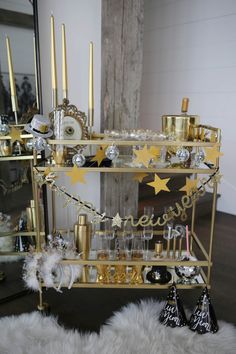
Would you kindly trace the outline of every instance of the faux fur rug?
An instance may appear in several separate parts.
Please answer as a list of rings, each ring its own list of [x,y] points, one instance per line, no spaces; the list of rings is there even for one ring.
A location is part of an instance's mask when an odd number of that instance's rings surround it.
[[[85,335],[81,335],[78,331],[66,330],[58,324],[56,319],[52,317],[44,317],[36,312],[29,314],[24,314],[17,317],[13,316],[0,319],[0,354],[6,354],[93,354],[187,354],[236,354],[236,330],[233,325],[219,321],[220,328],[218,333],[200,335],[190,331],[187,327],[174,329],[165,327],[159,323],[158,318],[159,313],[164,304],[152,301],[144,301],[138,304],[131,304],[116,313],[101,329],[100,334],[93,333]]]

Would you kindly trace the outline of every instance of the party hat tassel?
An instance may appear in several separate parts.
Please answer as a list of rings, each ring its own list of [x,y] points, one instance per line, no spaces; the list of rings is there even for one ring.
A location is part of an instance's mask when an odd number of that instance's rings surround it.
[[[199,334],[203,334],[211,332],[211,333],[215,333],[217,332],[219,328],[217,322],[216,316],[213,308],[207,288],[205,288],[202,293],[200,297],[192,315],[191,316],[189,324],[189,328],[193,331],[197,331]]]
[[[160,314],[159,319],[160,323],[167,326],[174,327],[181,327],[186,325],[187,323],[186,316],[175,285],[173,282],[173,284],[170,288],[170,291],[168,295],[166,303]]]

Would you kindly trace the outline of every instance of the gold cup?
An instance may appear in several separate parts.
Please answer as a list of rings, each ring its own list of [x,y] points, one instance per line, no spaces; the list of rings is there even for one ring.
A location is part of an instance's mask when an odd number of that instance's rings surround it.
[[[4,141],[0,141],[0,156],[11,156],[12,154],[12,146],[10,142],[10,140],[2,140]]]

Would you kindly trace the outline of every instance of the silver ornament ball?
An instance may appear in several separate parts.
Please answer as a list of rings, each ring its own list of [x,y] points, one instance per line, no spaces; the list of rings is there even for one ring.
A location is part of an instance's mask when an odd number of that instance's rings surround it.
[[[80,153],[75,154],[72,158],[72,160],[73,164],[77,166],[77,167],[81,167],[85,164],[86,160],[84,155]]]
[[[25,147],[27,151],[32,152],[34,145],[33,139],[28,139],[25,144]]]
[[[105,154],[106,156],[109,160],[113,160],[117,158],[119,155],[119,150],[117,146],[115,145],[111,145],[113,146],[109,146],[106,150]]]
[[[3,136],[7,135],[8,134],[10,130],[8,125],[3,123],[0,123],[0,135]]]
[[[188,150],[185,148],[181,148],[176,151],[176,155],[180,162],[186,162],[189,158],[190,154]]]
[[[180,265],[175,267],[175,271],[177,275],[180,279],[179,282],[182,283],[188,283],[192,281],[195,277],[199,275],[200,271],[200,267],[198,266],[192,266]],[[184,261],[196,261],[198,260],[194,257],[190,256],[191,257],[184,256],[179,260]]]
[[[38,137],[34,140],[33,145],[34,149],[39,152],[44,151],[47,145],[47,143],[45,139],[41,137]]]
[[[204,163],[205,157],[205,152],[202,150],[201,150],[197,152],[194,157],[194,161],[197,166],[199,166],[203,161]]]

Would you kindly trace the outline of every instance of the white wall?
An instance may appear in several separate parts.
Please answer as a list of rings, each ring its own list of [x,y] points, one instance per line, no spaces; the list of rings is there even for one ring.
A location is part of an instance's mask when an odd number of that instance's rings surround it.
[[[141,101],[141,126],[153,129],[161,129],[161,115],[169,113],[179,113],[180,111],[182,97],[190,97],[190,113],[200,115],[202,123],[222,128],[222,140],[224,156],[221,160],[221,171],[224,176],[220,187],[221,198],[218,203],[218,210],[230,213],[236,214],[236,184],[235,180],[236,168],[236,160],[234,152],[235,131],[236,81],[236,0],[145,0],[144,62]]]
[[[51,85],[50,62],[50,16],[52,12],[55,18],[56,43],[58,75],[59,95],[59,102],[61,102],[61,25],[64,22],[66,27],[69,95],[70,103],[77,105],[78,109],[87,113],[88,101],[88,74],[89,52],[89,42],[93,41],[94,45],[95,107],[95,130],[99,132],[100,126],[100,91],[101,53],[101,0],[42,0],[38,1],[39,19],[40,52],[41,60],[43,106],[44,114],[48,114],[52,110],[51,103]],[[100,179],[99,174],[91,173],[86,175],[87,185],[78,184],[74,187],[70,186],[69,178],[62,174],[58,184],[66,186],[74,195],[80,195],[81,199],[93,202],[100,209]],[[57,197],[57,227],[66,227],[73,224],[76,218],[76,209],[72,206],[67,213],[62,207],[63,201],[61,197]]]

